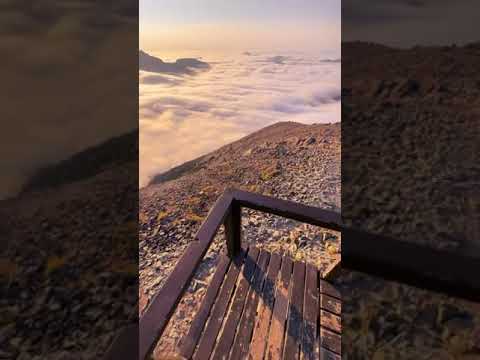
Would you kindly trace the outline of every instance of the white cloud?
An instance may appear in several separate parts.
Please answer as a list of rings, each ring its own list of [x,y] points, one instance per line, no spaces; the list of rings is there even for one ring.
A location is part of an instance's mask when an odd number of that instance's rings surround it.
[[[0,133],[0,153],[5,155],[2,160],[2,174],[0,178],[0,198],[14,195],[38,168],[60,161],[88,147],[134,129],[136,122],[134,116],[137,112],[136,91],[131,85],[137,75],[131,71],[137,66],[138,59],[136,53],[131,56],[131,49],[138,43],[136,15],[124,16],[125,8],[119,1],[113,8],[94,2],[70,3],[66,9],[64,2],[44,0],[28,4],[17,1],[3,2],[0,17],[0,28],[2,35],[0,46],[0,55],[3,60],[1,97],[5,100],[2,109],[2,116],[6,121]],[[7,16],[11,19],[5,22]]]
[[[265,61],[265,59],[276,59],[277,54],[264,54],[260,57],[249,57],[238,54],[237,58],[213,59],[203,59],[212,65],[210,71],[192,76],[181,77],[181,82],[173,83],[178,77],[173,78],[162,74],[168,81],[163,82],[145,81],[146,73],[140,72],[140,186],[146,185],[151,177],[172,167],[202,155],[254,131],[279,121],[293,121],[307,123],[340,122],[340,62],[325,62],[323,57],[300,54],[282,54],[282,61]]]

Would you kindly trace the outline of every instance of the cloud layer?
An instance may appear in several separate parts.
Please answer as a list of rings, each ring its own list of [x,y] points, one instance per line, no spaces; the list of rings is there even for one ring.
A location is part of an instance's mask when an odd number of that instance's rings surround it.
[[[2,107],[2,118],[4,122],[0,136],[0,151],[2,155],[2,171],[0,177],[0,199],[12,195],[19,190],[27,178],[39,168],[62,160],[75,153],[109,138],[133,129],[136,125],[137,102],[136,88],[137,70],[138,23],[137,16],[138,2],[127,0],[113,2],[40,0],[33,3],[9,0],[0,3],[0,28],[2,35],[0,43],[0,57],[2,61],[2,84],[0,95],[4,101]]]
[[[274,54],[251,52],[231,57],[205,59],[211,66],[210,71],[192,76],[177,76],[169,74],[156,74],[140,71],[140,78],[140,186],[145,186],[151,177],[172,167],[204,154],[254,131],[279,121],[294,121],[306,123],[340,122],[340,63],[318,55],[313,56],[299,53]]]

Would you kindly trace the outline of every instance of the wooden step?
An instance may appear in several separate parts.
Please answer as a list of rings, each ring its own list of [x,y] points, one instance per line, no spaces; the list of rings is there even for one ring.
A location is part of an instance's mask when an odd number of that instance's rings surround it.
[[[340,293],[328,282],[320,278],[320,274],[315,266],[301,262],[294,262],[290,257],[279,254],[272,254],[252,247],[245,250],[231,262],[227,256],[222,257],[199,310],[194,319],[187,336],[181,341],[180,355],[188,359],[250,359],[254,360],[269,359],[312,359],[341,359],[341,306]]]

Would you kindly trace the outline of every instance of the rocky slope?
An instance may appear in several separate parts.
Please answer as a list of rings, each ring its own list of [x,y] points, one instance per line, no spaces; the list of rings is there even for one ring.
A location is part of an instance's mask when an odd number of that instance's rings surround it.
[[[2,241],[0,263],[0,359],[100,359],[120,327],[136,319],[138,275],[137,227],[136,223],[138,179],[138,135],[134,133],[110,141],[75,156],[71,159],[40,172],[20,196],[0,202],[0,237]]]
[[[58,163],[39,169],[27,182],[23,187],[22,192],[27,193],[60,186],[64,184],[72,183],[93,177],[104,170],[114,166],[119,167],[134,163],[138,158],[138,130],[112,138],[95,146],[90,147]]]
[[[343,45],[342,81],[343,101],[342,122],[342,147],[345,156],[342,160],[342,174],[345,184],[342,195],[343,215],[359,226],[407,240],[414,238],[426,245],[468,253],[474,250],[480,257],[480,244],[474,248],[471,240],[479,235],[478,228],[472,223],[480,221],[478,208],[471,200],[479,198],[480,167],[476,156],[480,151],[480,75],[477,68],[480,58],[480,44],[473,44],[463,47],[420,47],[404,50],[366,43],[348,43]]]
[[[142,311],[154,294],[162,285],[189,243],[216,199],[229,186],[333,210],[340,211],[340,124],[312,125],[303,125],[295,123],[277,123],[221,148],[184,166],[157,177],[152,184],[141,190],[139,214],[140,218],[140,298]],[[325,272],[340,259],[340,241],[339,234],[285,219],[248,210],[243,217],[244,241],[277,252],[285,252],[298,259],[303,259],[314,263]],[[209,280],[214,270],[218,253],[225,250],[224,241],[220,232],[195,277],[156,350],[157,357],[175,352],[175,347],[187,329],[192,315],[199,306]]]
[[[479,187],[480,169],[478,161],[480,130],[480,74],[477,67],[480,62],[480,43],[466,46],[418,47],[407,49],[396,49],[376,44],[356,42],[342,44],[342,213],[344,220],[364,229],[448,251],[458,251],[470,256],[480,256],[479,235],[480,214]],[[343,311],[344,341],[351,345],[342,353],[350,358],[472,359],[480,357],[480,309],[477,304],[468,303],[439,294],[401,285],[356,273],[346,273],[339,281],[339,285],[344,291]],[[456,266],[453,264],[438,264],[442,266]]]

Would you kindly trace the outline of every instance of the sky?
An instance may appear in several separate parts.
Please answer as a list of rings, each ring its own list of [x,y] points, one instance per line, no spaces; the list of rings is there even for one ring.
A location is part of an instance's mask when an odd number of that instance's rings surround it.
[[[480,11],[480,2],[476,0],[376,0],[342,0],[342,41],[349,41],[358,40],[374,42],[397,47],[409,48],[418,45],[428,46],[459,45],[479,41],[480,27],[478,23]]]
[[[340,39],[340,0],[265,0],[261,1],[251,0],[236,1],[214,0],[180,0],[176,1],[156,0],[141,0],[140,5],[140,47],[153,51],[169,49],[174,50],[194,49],[208,51],[236,51],[240,49],[249,49],[266,50],[292,48],[300,49],[306,51],[326,50],[339,51]]]

